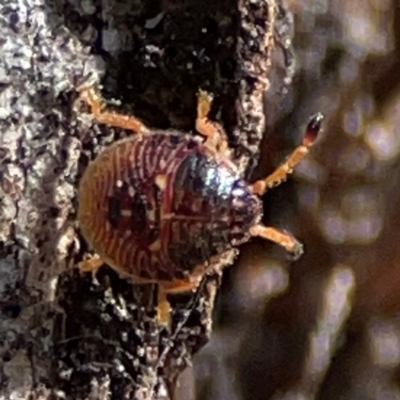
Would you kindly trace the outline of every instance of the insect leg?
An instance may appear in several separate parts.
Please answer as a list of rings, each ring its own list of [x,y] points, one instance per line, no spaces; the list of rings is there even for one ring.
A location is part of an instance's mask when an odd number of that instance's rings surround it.
[[[104,102],[101,97],[92,86],[81,86],[78,90],[80,95],[77,101],[79,102],[83,102],[89,105],[94,118],[99,123],[132,131],[135,133],[144,133],[150,130],[145,125],[134,117],[117,113],[113,111],[106,111]]]
[[[303,247],[301,243],[289,233],[285,231],[280,231],[277,229],[272,227],[268,227],[261,225],[254,225],[250,230],[251,236],[257,236],[262,238],[273,242],[285,248],[288,252],[292,253],[295,259],[301,256],[303,252]]]
[[[251,185],[252,189],[255,194],[262,195],[269,189],[280,184],[282,182],[287,179],[287,176],[292,173],[294,168],[308,153],[310,148],[315,141],[320,131],[323,118],[323,114],[318,113],[309,120],[302,142],[292,153],[285,162],[281,165],[271,174],[264,179],[258,180]]]
[[[198,282],[187,281],[183,280],[175,280],[168,283],[158,284],[158,297],[157,314],[157,318],[160,324],[165,326],[169,326],[170,324],[171,311],[172,311],[170,304],[167,298],[167,294],[191,292],[190,291],[194,290],[198,286]]]
[[[172,309],[170,304],[167,298],[167,292],[163,286],[162,285],[158,285],[157,308],[157,319],[160,324],[161,325],[165,326],[169,326],[170,325],[171,313]]]
[[[213,122],[208,119],[208,115],[210,111],[213,98],[211,94],[203,90],[199,90],[198,95],[197,113],[196,126],[196,130],[201,134],[206,137],[206,143],[211,147],[216,149],[220,152],[224,153],[228,151],[228,146],[226,133],[220,124]]]
[[[99,268],[104,264],[104,262],[101,258],[96,255],[86,260],[79,262],[78,267],[80,271],[81,274],[87,273],[89,272],[96,273]]]

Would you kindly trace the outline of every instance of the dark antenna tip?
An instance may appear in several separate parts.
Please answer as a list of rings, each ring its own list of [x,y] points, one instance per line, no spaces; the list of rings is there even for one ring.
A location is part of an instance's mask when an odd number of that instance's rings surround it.
[[[318,113],[312,116],[309,121],[306,128],[303,140],[303,144],[308,147],[309,147],[314,143],[318,136],[321,131],[321,129],[322,123],[324,119],[324,115],[320,112],[318,112]]]

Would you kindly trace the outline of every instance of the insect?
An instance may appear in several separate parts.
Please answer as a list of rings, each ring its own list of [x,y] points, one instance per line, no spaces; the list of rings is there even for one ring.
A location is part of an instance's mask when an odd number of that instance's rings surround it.
[[[80,89],[80,101],[88,105],[95,120],[99,123],[126,129],[135,134],[115,142],[89,164],[80,182],[78,219],[83,236],[99,256],[83,261],[80,265],[81,271],[93,271],[105,262],[123,276],[131,278],[135,283],[154,283],[158,285],[158,320],[163,324],[168,322],[170,310],[167,294],[185,292],[196,289],[204,275],[212,268],[214,263],[235,247],[248,241],[251,237],[258,236],[276,243],[295,255],[302,254],[302,245],[289,233],[261,224],[262,210],[260,198],[266,191],[284,181],[296,165],[307,153],[317,137],[324,117],[319,113],[310,119],[301,143],[281,166],[264,179],[249,184],[243,180],[238,169],[232,161],[224,130],[220,125],[208,119],[213,97],[201,89],[198,94],[196,129],[200,135],[196,136],[187,133],[150,129],[133,116],[123,115],[108,110],[94,87],[87,86]]]

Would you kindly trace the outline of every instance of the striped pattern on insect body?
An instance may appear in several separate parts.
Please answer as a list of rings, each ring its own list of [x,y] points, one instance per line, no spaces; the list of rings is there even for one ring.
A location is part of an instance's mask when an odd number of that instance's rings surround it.
[[[321,125],[322,115],[318,114],[310,120],[302,143],[278,169],[266,178],[250,184],[244,181],[232,160],[222,127],[209,121],[207,117],[211,104],[211,96],[204,91],[199,92],[196,128],[203,137],[172,131],[150,130],[132,116],[121,115],[104,109],[100,98],[92,87],[81,88],[80,99],[88,104],[97,122],[128,129],[136,133],[111,145],[88,166],[80,183],[78,218],[82,234],[100,257],[81,262],[81,270],[86,271],[98,268],[104,261],[122,275],[132,278],[134,282],[158,283],[159,287],[159,321],[164,324],[168,322],[170,308],[165,294],[194,290],[204,275],[220,257],[237,246],[247,241],[253,236],[259,236],[277,243],[296,254],[301,254],[301,244],[288,233],[260,224],[262,214],[260,197],[268,189],[282,182],[305,155],[317,136]]]

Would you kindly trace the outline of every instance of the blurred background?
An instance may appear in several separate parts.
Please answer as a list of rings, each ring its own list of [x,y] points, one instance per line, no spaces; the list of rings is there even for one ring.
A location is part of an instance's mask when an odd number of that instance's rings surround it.
[[[279,66],[282,56],[276,50],[276,68],[271,74],[272,86],[266,96],[266,110],[268,129],[255,179],[271,172],[300,141],[302,131],[310,115],[318,111],[325,113],[324,133],[288,182],[266,194],[264,223],[292,232],[305,245],[305,254],[294,263],[283,250],[269,243],[255,240],[243,248],[235,266],[226,270],[215,313],[213,335],[209,344],[195,357],[194,365],[181,376],[178,399],[246,400],[283,399],[400,399],[400,102],[400,3],[396,0],[311,0],[306,2],[285,0],[294,18],[293,44],[296,55],[295,79],[285,92],[273,80],[280,81]]]

